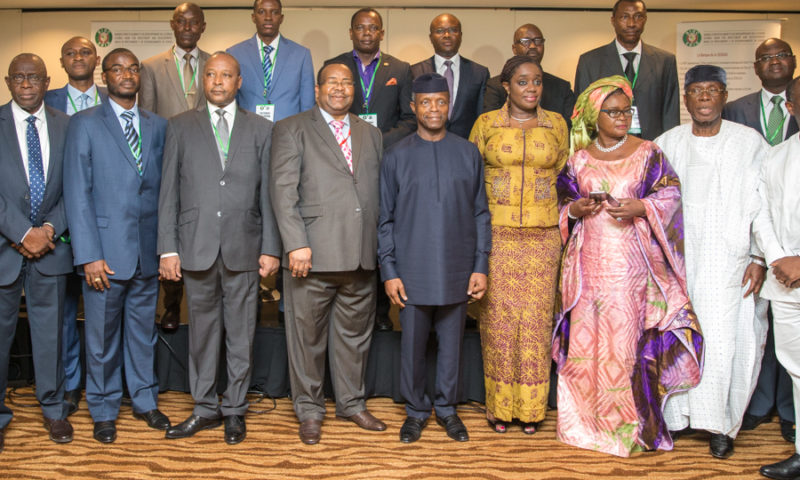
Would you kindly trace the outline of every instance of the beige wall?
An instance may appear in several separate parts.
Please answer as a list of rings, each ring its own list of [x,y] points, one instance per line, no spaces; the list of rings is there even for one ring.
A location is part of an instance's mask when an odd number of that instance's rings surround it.
[[[544,66],[546,70],[572,82],[578,57],[582,52],[611,41],[613,32],[609,22],[610,12],[544,11],[515,11],[504,9],[443,9],[459,17],[463,25],[464,37],[461,51],[463,55],[487,66],[493,75],[498,73],[504,61],[511,53],[511,37],[516,26],[530,22],[539,25],[547,39]],[[88,36],[91,22],[102,20],[132,21],[137,20],[169,20],[169,11],[22,12],[18,10],[0,10],[0,67],[4,73],[11,58],[22,51],[35,52],[45,59],[51,78],[51,87],[66,84],[66,75],[59,66],[60,46],[68,38],[75,35]],[[311,49],[315,69],[319,67],[324,60],[352,48],[347,31],[353,8],[311,8],[307,9],[286,9],[281,32]],[[413,64],[431,55],[432,51],[427,37],[429,21],[441,11],[430,9],[393,9],[379,9],[385,20],[386,36],[382,46],[384,51]],[[785,18],[782,37],[800,52],[800,14],[782,15],[708,13],[685,12],[672,13],[650,12],[644,38],[646,42],[670,51],[674,51],[677,23],[685,21]],[[214,51],[223,49],[255,33],[247,10],[207,10],[207,29],[199,45],[205,50]],[[0,88],[0,103],[6,103],[10,98],[7,88]]]

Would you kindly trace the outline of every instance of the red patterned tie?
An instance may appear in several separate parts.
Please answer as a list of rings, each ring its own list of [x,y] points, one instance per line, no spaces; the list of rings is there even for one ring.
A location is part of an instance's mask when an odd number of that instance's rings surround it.
[[[352,152],[347,140],[349,136],[349,131],[346,136],[343,131],[344,123],[345,122],[341,121],[334,120],[329,123],[334,127],[335,132],[335,136],[337,141],[348,164],[349,169],[351,173],[353,173],[352,156]]]

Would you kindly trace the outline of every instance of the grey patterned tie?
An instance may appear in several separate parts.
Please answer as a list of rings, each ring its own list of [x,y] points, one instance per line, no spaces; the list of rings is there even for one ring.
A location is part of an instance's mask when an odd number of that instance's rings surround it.
[[[216,124],[216,128],[218,137],[218,148],[223,170],[225,169],[227,161],[227,154],[223,148],[227,148],[230,136],[228,123],[224,116],[226,112],[222,109],[217,109],[216,113],[218,116],[218,120]]]
[[[444,64],[446,68],[444,74],[446,80],[448,85],[449,95],[450,100],[449,101],[448,120],[451,116],[453,107],[454,93],[454,73],[452,69],[453,62],[450,60],[445,60]]]

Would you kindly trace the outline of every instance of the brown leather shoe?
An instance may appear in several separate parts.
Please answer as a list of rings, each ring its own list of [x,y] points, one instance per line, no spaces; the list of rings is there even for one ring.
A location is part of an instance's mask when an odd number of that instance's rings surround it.
[[[166,310],[161,318],[161,325],[162,329],[168,332],[172,332],[176,331],[179,327],[180,323],[180,312],[173,310]]]
[[[44,427],[49,433],[49,438],[56,443],[70,443],[73,439],[73,427],[67,419],[59,420],[50,419],[45,417],[44,420]]]
[[[322,421],[313,419],[307,420],[300,423],[299,430],[299,436],[303,444],[312,445],[319,443],[321,436],[321,427]]]
[[[382,431],[386,430],[386,426],[383,422],[376,418],[366,409],[356,414],[348,417],[337,416],[337,418],[351,421],[363,429],[371,431]]]

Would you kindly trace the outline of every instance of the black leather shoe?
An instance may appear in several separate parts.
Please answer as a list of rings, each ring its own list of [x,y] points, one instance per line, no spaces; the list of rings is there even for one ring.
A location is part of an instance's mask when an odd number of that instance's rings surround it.
[[[780,428],[782,437],[789,443],[795,443],[796,436],[795,431],[795,423],[783,420],[780,420]]]
[[[230,415],[224,417],[225,442],[230,445],[234,445],[243,441],[246,436],[246,427],[244,415]]]
[[[681,430],[671,431],[669,432],[672,438],[673,442],[678,440],[680,438],[685,436],[694,434],[695,430],[690,427],[688,427]]]
[[[781,480],[796,480],[800,478],[800,455],[796,453],[790,457],[780,462],[763,466],[759,470],[762,475],[769,478]]]
[[[725,459],[731,456],[734,452],[734,440],[729,436],[722,434],[711,434],[710,443],[710,452],[713,457],[721,459]]]
[[[771,421],[771,415],[756,416],[748,414],[745,414],[743,418],[742,425],[740,430],[745,431],[753,430],[758,426],[764,423],[767,423]]]
[[[218,427],[222,424],[222,420],[219,416],[212,418],[206,418],[192,414],[191,416],[181,423],[173,427],[168,428],[165,434],[165,438],[172,439],[184,438],[191,437],[199,431]]]
[[[4,448],[4,430],[2,429],[0,429],[0,452],[1,454]]]
[[[469,440],[469,438],[467,430],[463,423],[457,415],[454,414],[443,418],[437,416],[436,419],[437,423],[445,428],[448,436],[452,439],[461,442],[465,442]]]
[[[380,331],[393,331],[393,325],[391,321],[388,317],[376,317],[375,330]]]
[[[64,400],[67,406],[67,416],[70,416],[78,410],[80,401],[82,396],[82,393],[80,389],[75,390],[67,391],[66,390]]]
[[[406,419],[400,430],[400,441],[403,443],[412,443],[419,440],[422,431],[427,423],[427,419],[422,419],[409,416]]]
[[[134,418],[144,420],[151,428],[159,430],[167,430],[171,426],[170,419],[157,409],[155,409],[150,411],[142,413],[133,413]]]
[[[180,324],[180,310],[166,310],[161,318],[161,327],[164,331],[169,332],[173,332],[177,330]]]
[[[94,439],[102,443],[111,443],[116,440],[117,432],[116,427],[114,421],[100,421],[94,423],[94,428],[93,435]]]

